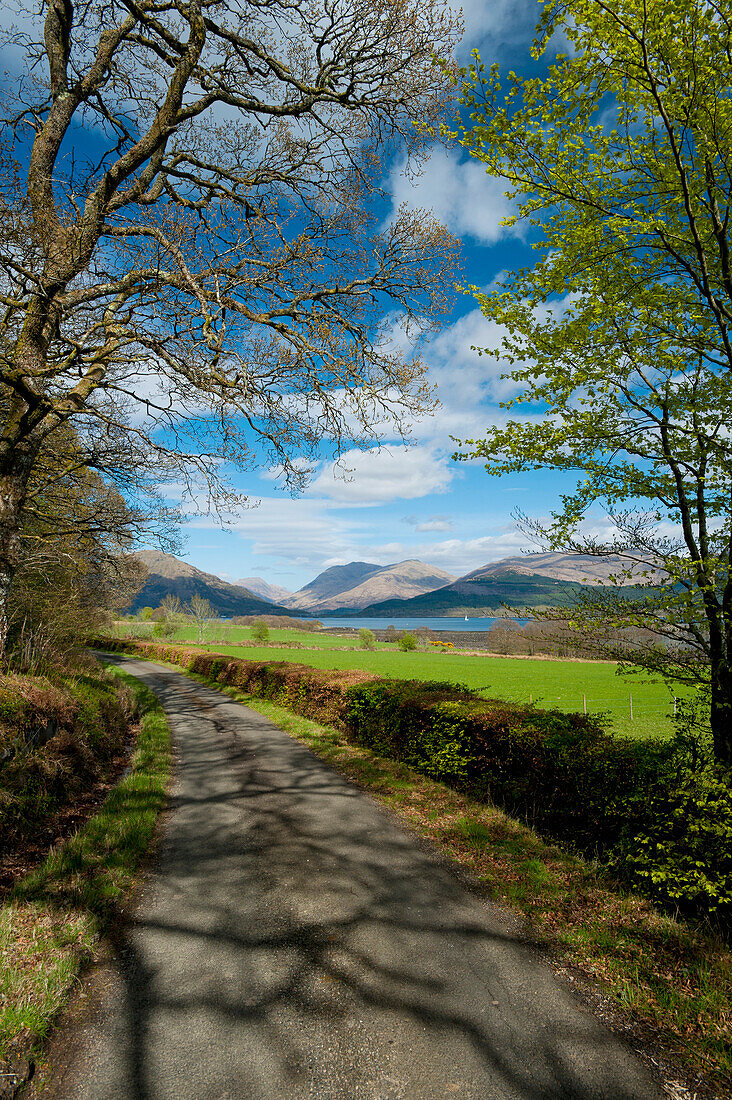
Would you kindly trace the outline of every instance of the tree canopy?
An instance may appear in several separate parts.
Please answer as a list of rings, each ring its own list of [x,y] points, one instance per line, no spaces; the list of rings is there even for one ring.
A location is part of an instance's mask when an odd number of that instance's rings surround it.
[[[419,159],[423,140],[412,119],[437,120],[450,93],[432,52],[450,53],[459,24],[439,0],[320,0],[294,5],[287,0],[93,1],[46,0],[38,24],[10,33],[28,60],[27,71],[5,89],[0,184],[0,383],[9,408],[0,428],[0,603],[5,599],[18,555],[17,534],[30,470],[48,434],[70,419],[99,461],[109,439],[123,439],[149,467],[185,480],[193,471],[213,496],[225,491],[224,464],[276,463],[294,482],[321,439],[363,443],[388,421],[397,429],[432,402],[420,363],[403,355],[393,330],[428,331],[447,306],[455,243],[432,217],[403,209],[385,224],[380,196],[381,158],[394,144]]]
[[[544,534],[550,545],[625,555],[630,570],[663,568],[667,602],[626,609],[696,651],[711,689],[711,715],[717,755],[732,761],[732,577],[732,451],[729,434],[732,392],[730,203],[732,196],[732,5],[726,0],[569,0],[546,5],[534,45],[534,59],[544,59],[562,32],[571,50],[548,65],[543,75],[526,78],[485,69],[478,57],[462,74],[462,99],[471,119],[458,130],[461,141],[491,174],[505,180],[520,222],[538,255],[535,264],[508,273],[490,294],[474,289],[484,312],[504,327],[502,347],[485,350],[508,358],[516,396],[506,404],[513,414],[505,426],[489,428],[484,439],[465,441],[462,456],[482,457],[493,474],[539,467],[579,472],[575,491],[564,495]],[[600,504],[614,521],[607,539],[582,539],[581,520]]]

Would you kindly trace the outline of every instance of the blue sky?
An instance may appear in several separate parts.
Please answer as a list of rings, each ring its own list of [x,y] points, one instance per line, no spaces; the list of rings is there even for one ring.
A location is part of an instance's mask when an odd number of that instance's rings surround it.
[[[326,567],[354,560],[388,563],[414,557],[459,575],[487,563],[532,547],[518,531],[511,514],[517,507],[534,516],[546,515],[570,478],[563,485],[556,473],[534,472],[497,479],[489,477],[478,463],[455,463],[450,457],[456,446],[449,436],[480,438],[486,426],[506,417],[498,403],[510,395],[497,361],[477,355],[470,347],[496,345],[499,334],[494,324],[483,317],[473,297],[462,294],[442,329],[420,347],[441,404],[435,414],[413,425],[411,447],[385,438],[380,450],[347,453],[343,461],[347,474],[324,459],[307,490],[295,499],[280,489],[267,470],[234,477],[238,488],[250,497],[253,506],[236,515],[224,532],[213,518],[192,518],[185,528],[184,557],[197,566],[231,580],[256,575],[295,590]],[[463,242],[462,283],[487,287],[502,270],[531,262],[532,255],[520,226],[508,231],[499,224],[510,210],[501,185],[488,177],[480,164],[464,156],[461,149],[436,147],[423,175],[414,183],[403,176],[398,163],[392,165],[387,183],[394,205],[405,202],[432,210]],[[471,48],[478,48],[485,63],[498,60],[502,67],[525,70],[530,63],[529,48],[539,7],[533,0],[497,0],[489,4],[475,0],[463,6],[466,26],[461,58],[467,62]]]

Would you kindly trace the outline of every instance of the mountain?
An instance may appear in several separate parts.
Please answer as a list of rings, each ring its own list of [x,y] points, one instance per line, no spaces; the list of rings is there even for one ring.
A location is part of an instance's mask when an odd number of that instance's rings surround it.
[[[128,610],[135,611],[146,606],[156,608],[167,595],[177,596],[184,604],[195,595],[207,598],[218,615],[248,615],[262,613],[286,612],[284,608],[261,599],[245,588],[227,583],[214,575],[206,573],[170,555],[154,550],[142,550],[136,555],[148,569],[149,575],[131,603]]]
[[[481,615],[503,614],[506,606],[518,609],[568,605],[584,589],[601,584],[614,574],[619,574],[624,562],[619,557],[597,558],[590,555],[548,553],[515,556],[482,566],[438,590],[409,599],[392,599],[373,603],[362,608],[358,614],[382,617]],[[660,571],[646,579],[661,579]],[[640,567],[636,575],[643,584]],[[631,589],[627,586],[623,590],[628,593]]]
[[[489,573],[477,571],[437,590],[411,599],[382,601],[362,608],[359,613],[367,616],[390,617],[477,615],[501,615],[505,605],[515,608],[567,605],[582,588],[580,584],[545,576],[528,574],[507,568]]]
[[[367,605],[389,599],[409,599],[440,588],[454,580],[454,576],[436,567],[414,560],[384,566],[363,562],[352,562],[342,566],[335,566],[326,570],[292,596],[282,601],[291,609],[319,613],[341,609],[348,611],[357,610]]]
[[[484,566],[467,575],[464,579],[500,574],[508,570],[518,574],[540,576],[584,584],[602,584],[612,575],[618,575],[630,564],[616,554],[604,558],[587,555],[555,552],[515,555]],[[660,572],[650,565],[646,567],[650,575],[648,579],[660,579]],[[640,578],[643,570],[639,565],[634,575]]]
[[[232,582],[233,585],[244,588],[258,597],[271,603],[282,603],[293,595],[291,591],[281,586],[272,584],[259,577],[249,577]]]

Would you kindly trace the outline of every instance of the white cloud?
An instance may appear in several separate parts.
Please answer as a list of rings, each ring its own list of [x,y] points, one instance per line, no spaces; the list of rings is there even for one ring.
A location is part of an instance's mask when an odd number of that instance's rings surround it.
[[[266,560],[267,567],[283,562],[320,572],[323,560],[334,555],[342,555],[346,561],[353,560],[355,541],[354,534],[359,531],[360,525],[350,520],[347,525],[331,512],[327,501],[278,497],[266,497],[260,499],[257,507],[229,518],[226,530],[250,543],[249,552]],[[188,529],[213,529],[216,521],[206,517],[189,522]],[[237,566],[236,551],[232,546],[229,569],[232,575],[244,575]]]
[[[512,215],[514,207],[504,193],[506,184],[487,175],[484,165],[473,159],[461,160],[458,151],[434,147],[421,175],[414,179],[404,174],[404,163],[395,167],[390,175],[389,184],[395,211],[402,203],[410,207],[431,210],[440,221],[458,237],[469,236],[486,244],[493,244],[504,237],[517,235],[518,227],[508,228],[501,225],[501,220]]]
[[[474,48],[484,42],[526,42],[537,22],[539,14],[535,0],[464,0],[451,5],[454,10],[461,8],[465,25],[463,47],[469,49]]]
[[[392,446],[364,451],[348,451],[338,464],[330,462],[325,464],[310,486],[310,492],[317,496],[328,498],[343,505],[377,504],[399,499],[413,499],[446,491],[455,473],[447,457],[425,447]]]
[[[452,531],[453,527],[452,523],[448,521],[434,520],[429,520],[427,521],[416,525],[415,530],[420,533],[435,532],[445,532]]]
[[[527,546],[527,538],[512,524],[500,528],[495,534],[466,540],[453,538],[418,547],[416,555],[451,572],[462,575],[490,562],[521,553]]]
[[[453,530],[453,524],[449,516],[441,515],[434,515],[421,519],[416,516],[405,516],[403,522],[414,528],[415,531],[420,533],[435,532],[447,532]]]

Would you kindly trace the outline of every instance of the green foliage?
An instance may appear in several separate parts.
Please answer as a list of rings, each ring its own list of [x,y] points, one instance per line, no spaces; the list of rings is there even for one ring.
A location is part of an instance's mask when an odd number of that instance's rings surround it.
[[[367,650],[374,650],[376,647],[376,639],[373,631],[367,628],[360,628],[358,634],[360,648]]]
[[[491,175],[507,181],[515,200],[515,221],[530,225],[538,262],[507,274],[490,293],[475,292],[483,311],[494,323],[501,344],[483,351],[508,363],[514,396],[505,406],[520,413],[469,444],[462,457],[482,457],[493,474],[539,468],[578,472],[576,489],[562,497],[544,541],[556,549],[627,554],[628,564],[662,565],[669,581],[646,598],[606,601],[601,609],[616,626],[651,627],[667,646],[638,647],[633,659],[683,682],[709,684],[716,756],[732,765],[732,629],[728,609],[732,593],[732,454],[727,427],[732,417],[732,345],[729,340],[732,300],[730,195],[732,191],[732,54],[729,48],[730,2],[688,0],[649,4],[643,0],[547,3],[533,56],[549,51],[557,29],[571,42],[571,55],[558,57],[544,78],[486,71],[478,58],[463,74],[463,142]],[[597,503],[613,518],[615,535],[604,542],[577,535],[578,525]],[[681,535],[667,537],[659,525],[665,520]],[[618,584],[631,577],[618,568]]]
[[[42,864],[15,885],[11,896],[0,905],[0,1061],[29,1048],[45,1037],[78,982],[82,967],[103,952],[101,935],[113,920],[119,921],[118,901],[129,890],[151,840],[157,817],[165,803],[165,792],[170,770],[170,733],[163,710],[153,694],[139,681],[115,669],[111,671],[124,699],[134,696],[136,713],[142,718],[129,773],[115,786],[101,808],[69,840],[53,848]]]
[[[175,634],[178,628],[177,624],[166,618],[162,618],[156,622],[151,635],[156,638],[170,638]]]
[[[505,810],[574,850],[612,863],[617,872],[661,903],[699,914],[710,911],[709,898],[717,898],[716,909],[724,915],[732,889],[731,857],[724,854],[732,821],[732,797],[727,777],[720,772],[711,784],[696,777],[691,786],[679,776],[690,775],[693,760],[707,767],[697,747],[683,737],[676,741],[636,741],[609,735],[601,718],[488,699],[454,682],[381,679],[354,670],[342,672],[319,670],[286,662],[249,661],[194,649],[117,640],[109,646],[176,663],[206,678],[276,702],[304,716],[338,726],[356,742]]]
[[[269,628],[265,622],[261,620],[258,620],[252,623],[250,630],[251,637],[254,641],[263,642],[268,640],[270,636]]]
[[[83,674],[69,675],[57,673],[53,681],[42,677],[8,676],[0,689],[0,848],[13,843],[24,833],[93,784],[105,771],[121,748],[132,716],[132,702],[126,691],[119,691],[109,677],[91,671]]]
[[[666,783],[657,783],[644,802],[643,821],[636,830],[628,830],[612,859],[612,866],[627,881],[665,907],[690,912],[716,914],[728,922],[732,916],[732,787],[729,773],[714,767],[708,767],[699,772],[686,772],[675,783],[671,777]]]
[[[404,632],[398,640],[398,646],[401,651],[405,652],[414,651],[417,647],[417,642],[414,636],[410,633]]]

